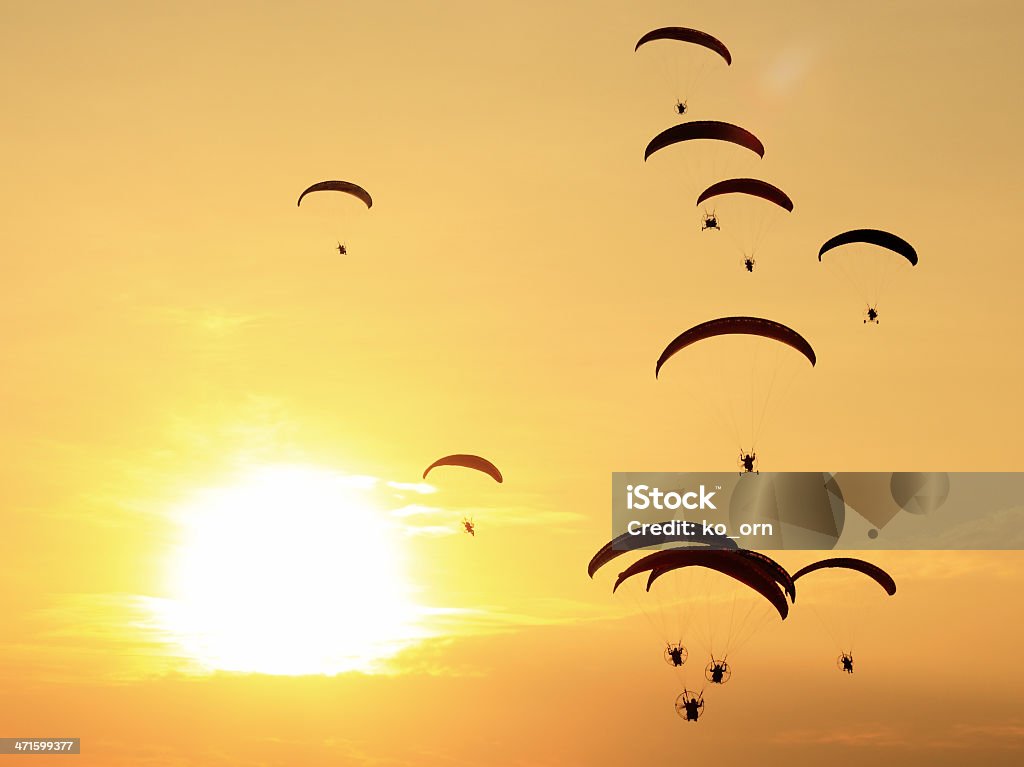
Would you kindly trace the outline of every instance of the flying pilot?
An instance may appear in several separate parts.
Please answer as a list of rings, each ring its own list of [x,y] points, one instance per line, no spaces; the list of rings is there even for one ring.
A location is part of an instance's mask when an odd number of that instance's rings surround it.
[[[684,717],[686,721],[696,722],[701,715],[704,707],[704,703],[700,694],[688,694],[684,692],[681,706],[683,710]]]
[[[755,452],[745,453],[741,451],[739,461],[744,473],[759,473],[756,468],[757,457]]]

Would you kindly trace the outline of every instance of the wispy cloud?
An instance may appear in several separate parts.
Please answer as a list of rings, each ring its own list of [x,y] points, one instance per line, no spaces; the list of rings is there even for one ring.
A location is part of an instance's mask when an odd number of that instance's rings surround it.
[[[853,747],[878,747],[891,748],[895,746],[908,745],[909,741],[897,729],[874,725],[866,727],[852,724],[846,726],[841,730],[825,730],[805,728],[788,730],[778,733],[771,738],[772,742],[788,745],[839,745]]]
[[[437,488],[425,482],[415,482],[409,483],[405,482],[389,481],[387,486],[396,490],[407,491],[425,495],[437,492]]]
[[[240,313],[214,307],[198,307],[167,306],[148,309],[153,321],[183,327],[210,337],[223,337],[253,328],[272,318],[267,314]]]
[[[992,750],[1019,749],[1024,746],[1024,722],[1015,720],[1006,722],[960,723],[938,729],[902,729],[876,724],[847,723],[841,730],[833,729],[818,730],[809,728],[793,729],[778,733],[771,738],[772,742],[788,745],[830,745],[860,748],[903,748],[916,750],[927,749],[987,749]]]
[[[421,516],[452,515],[458,513],[450,511],[420,504],[409,504],[393,510],[390,512],[392,516],[403,519],[413,517]]]

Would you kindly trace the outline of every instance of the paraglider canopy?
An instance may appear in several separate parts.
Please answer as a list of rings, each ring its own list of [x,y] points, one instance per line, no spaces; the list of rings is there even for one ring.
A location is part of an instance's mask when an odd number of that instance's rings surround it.
[[[886,231],[875,229],[854,229],[834,236],[821,246],[818,256],[820,262],[825,253],[841,246],[856,243],[862,243],[874,245],[887,249],[903,257],[913,265],[918,264],[918,254],[911,244],[899,236]]]
[[[744,128],[728,123],[717,121],[689,121],[669,128],[659,134],[650,142],[645,150],[645,161],[653,154],[663,148],[682,142],[694,140],[714,140],[732,143],[747,149],[763,158],[765,151],[764,146],[758,138]]]
[[[503,483],[503,478],[497,467],[490,461],[480,456],[467,454],[453,454],[438,459],[427,467],[422,474],[425,480],[432,469],[441,466],[456,466],[471,469],[485,473],[499,483]]]
[[[720,181],[711,185],[700,194],[695,204],[699,205],[708,199],[725,194],[743,194],[758,197],[775,204],[790,212],[794,209],[793,203],[786,193],[769,183],[754,178],[736,178]]]
[[[826,559],[807,565],[792,575],[793,582],[801,577],[815,571],[828,568],[840,568],[856,571],[868,576],[881,586],[890,597],[896,593],[896,584],[891,575],[876,565],[860,559],[840,557]]]
[[[726,536],[713,533],[704,533],[699,529],[684,533],[681,529],[670,535],[643,532],[638,535],[627,532],[619,535],[601,547],[588,564],[588,575],[592,578],[598,569],[614,559],[628,552],[668,543],[689,543],[695,545],[723,549],[735,550],[739,548],[735,541]]]
[[[619,575],[613,587],[614,593],[625,580],[645,572],[649,573],[646,590],[650,591],[655,580],[672,571],[689,567],[701,567],[716,571],[732,578],[757,592],[772,604],[783,620],[788,616],[789,607],[785,595],[776,580],[775,574],[768,569],[763,561],[745,557],[735,551],[700,549],[670,549],[649,554],[631,565]]]
[[[647,43],[659,40],[672,40],[699,45],[716,53],[726,61],[727,65],[731,65],[732,61],[731,53],[722,41],[705,32],[691,28],[679,27],[666,27],[653,30],[643,35],[635,45],[635,51]]]
[[[699,341],[717,336],[735,334],[760,336],[783,343],[801,353],[814,366],[816,362],[816,355],[810,344],[796,331],[780,323],[770,320],[753,317],[725,317],[699,324],[683,332],[669,343],[661,354],[656,364],[656,378],[665,363],[681,350]]]
[[[300,195],[297,202],[297,206],[301,205],[302,200],[307,194],[320,191],[332,191],[344,193],[351,195],[362,201],[370,209],[373,203],[370,194],[363,188],[353,183],[339,180],[327,180],[312,185],[303,191]]]

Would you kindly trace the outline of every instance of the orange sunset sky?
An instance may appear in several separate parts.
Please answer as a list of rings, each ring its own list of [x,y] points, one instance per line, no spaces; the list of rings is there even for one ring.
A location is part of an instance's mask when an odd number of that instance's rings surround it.
[[[76,2],[0,0],[2,274],[0,308],[0,737],[81,737],[82,755],[25,757],[31,764],[146,765],[596,765],[697,763],[807,765],[1013,765],[1024,759],[1023,558],[1019,552],[884,552],[871,555],[900,583],[896,597],[869,601],[859,621],[856,676],[834,669],[835,648],[808,610],[766,624],[736,658],[734,677],[695,726],[678,719],[671,704],[680,687],[636,605],[610,594],[611,573],[589,580],[585,563],[609,536],[611,472],[735,470],[735,442],[681,368],[655,381],[653,364],[666,342],[690,325],[727,314],[767,316],[798,329],[816,348],[819,363],[792,375],[757,446],[763,471],[1014,471],[1022,468],[1021,213],[1024,118],[1020,3],[955,1],[587,2]],[[734,65],[712,62],[689,102],[693,119],[724,119],[750,128],[765,142],[765,158],[743,168],[786,189],[796,206],[766,237],[753,276],[701,231],[684,149],[642,159],[649,138],[679,119],[656,51],[632,50],[642,33],[665,24],[704,28],[728,42]],[[862,300],[815,257],[825,239],[855,226],[891,229],[915,244],[921,264],[894,271],[879,327],[862,324]],[[454,469],[420,477],[435,457],[460,452],[484,454],[502,468],[504,484]],[[327,194],[294,204],[303,187],[330,177],[357,181],[375,197],[371,211]],[[818,555],[789,550],[776,558],[792,570]],[[478,524],[473,539],[459,531],[467,514]],[[826,591],[806,598],[830,610]]]

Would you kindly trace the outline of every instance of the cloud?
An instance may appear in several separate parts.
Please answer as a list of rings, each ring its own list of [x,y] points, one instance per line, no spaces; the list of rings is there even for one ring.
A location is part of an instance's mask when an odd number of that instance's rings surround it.
[[[965,577],[984,577],[987,581],[996,578],[1020,581],[1022,560],[1020,552],[984,551],[906,551],[887,555],[892,558],[891,564],[886,565],[894,572],[898,571],[900,580],[953,580]]]
[[[424,482],[415,482],[411,483],[392,481],[388,481],[387,486],[394,489],[408,491],[425,495],[434,493],[438,490],[433,486]]]
[[[917,750],[932,749],[969,749],[986,750],[1020,749],[1024,744],[1024,722],[1016,720],[1000,723],[961,723],[937,732],[933,729],[922,729],[908,730],[874,724],[865,726],[854,723],[847,725],[841,730],[817,730],[808,728],[788,730],[777,734],[771,738],[772,742],[787,745],[829,745],[859,748],[901,748]]]
[[[799,729],[784,731],[773,736],[772,742],[789,745],[840,745],[854,747],[883,747],[888,748],[907,744],[903,737],[891,728],[876,726],[865,729],[854,725],[843,729],[826,731],[810,729]]]
[[[169,325],[183,327],[209,337],[223,337],[256,327],[271,318],[268,314],[249,314],[208,307],[179,307],[156,307],[149,310],[155,321]]]
[[[446,510],[419,504],[409,504],[393,510],[391,510],[391,515],[402,519],[419,516],[448,515],[452,515],[457,513]]]
[[[1016,720],[1005,722],[990,722],[974,724],[964,723],[954,725],[951,732],[937,738],[929,738],[928,745],[938,748],[1005,749],[1024,749],[1024,722]]]

